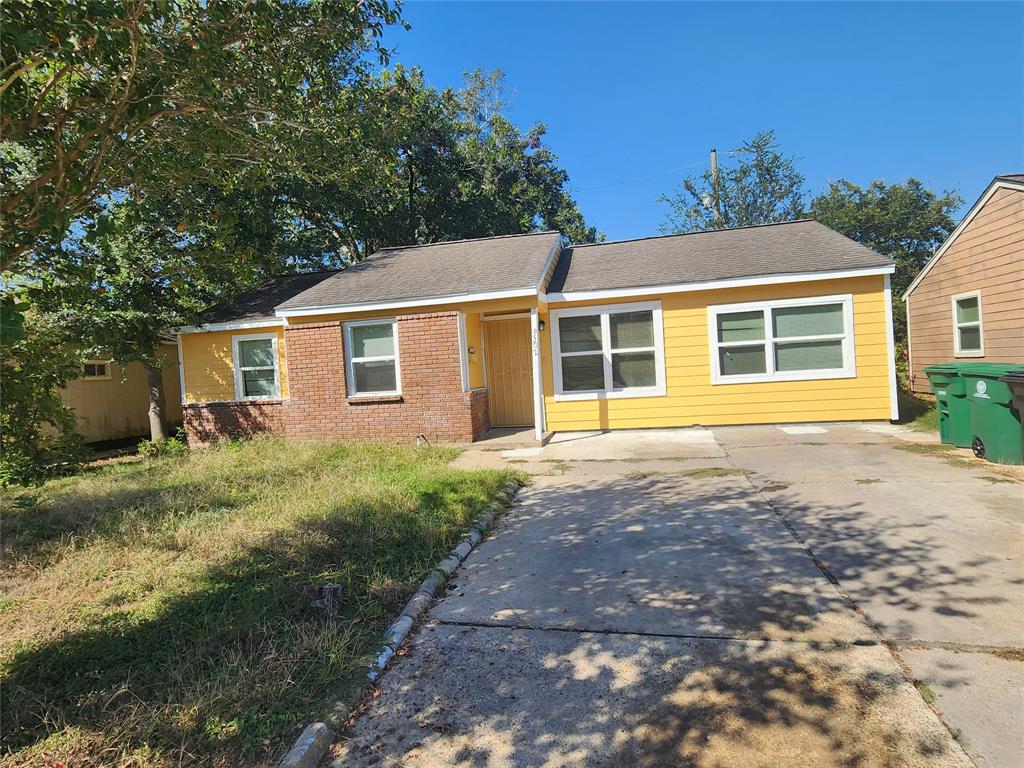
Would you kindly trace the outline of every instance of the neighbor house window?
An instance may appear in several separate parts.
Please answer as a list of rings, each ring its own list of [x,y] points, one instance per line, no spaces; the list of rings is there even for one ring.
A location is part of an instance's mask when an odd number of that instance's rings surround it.
[[[665,395],[664,357],[661,306],[657,301],[648,303],[552,311],[552,343],[554,355],[556,397],[560,399],[592,399],[608,397]]]
[[[981,296],[980,290],[966,294],[962,294],[952,297],[952,308],[954,323],[954,346],[955,356],[966,357],[978,357],[983,356],[983,338]]]
[[[105,380],[110,379],[109,362],[101,360],[88,360],[83,365],[83,378],[87,380]]]
[[[394,319],[377,320],[345,323],[345,345],[348,387],[351,396],[396,395],[400,393],[400,375],[398,355],[397,324]]]
[[[280,397],[278,344],[277,333],[235,335],[232,340],[236,400],[276,398]]]
[[[799,380],[850,377],[855,375],[853,334],[852,296],[846,295],[780,301],[714,306],[709,307],[709,335],[711,344],[712,382],[716,384],[781,380]]]

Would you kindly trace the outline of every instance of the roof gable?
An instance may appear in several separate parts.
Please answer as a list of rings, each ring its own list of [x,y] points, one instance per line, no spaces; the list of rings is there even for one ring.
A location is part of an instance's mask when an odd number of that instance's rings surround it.
[[[982,209],[997,191],[1001,189],[1010,189],[1024,192],[1024,174],[1006,174],[995,177],[958,225],[949,236],[939,247],[908,287],[901,297],[904,301],[914,291],[943,255],[966,229]]]

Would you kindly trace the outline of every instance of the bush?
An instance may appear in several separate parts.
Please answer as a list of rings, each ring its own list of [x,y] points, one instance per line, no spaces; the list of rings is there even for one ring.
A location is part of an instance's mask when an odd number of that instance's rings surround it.
[[[61,329],[41,323],[30,313],[25,313],[13,333],[5,334],[0,362],[0,485],[37,483],[51,477],[75,472],[87,454],[83,439],[75,432],[76,424],[75,414],[60,401],[58,389],[78,373],[80,361],[75,351],[66,345]],[[5,304],[11,305],[11,297],[4,297]]]
[[[138,445],[138,454],[146,458],[151,458],[161,456],[183,456],[188,450],[185,435],[183,430],[179,429],[176,434],[168,438],[163,443],[151,440],[143,440]]]

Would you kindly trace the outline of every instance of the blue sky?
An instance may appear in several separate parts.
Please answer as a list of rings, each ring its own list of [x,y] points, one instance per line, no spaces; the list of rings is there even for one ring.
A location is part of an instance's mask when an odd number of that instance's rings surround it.
[[[588,220],[614,240],[656,234],[666,210],[656,199],[684,176],[704,169],[712,146],[727,163],[727,151],[762,129],[775,129],[785,151],[797,155],[812,192],[831,179],[846,178],[862,185],[878,177],[892,183],[914,175],[935,189],[957,189],[969,206],[996,173],[1024,172],[1024,3],[778,3],[412,2],[403,8],[412,31],[389,30],[384,43],[396,50],[395,62],[422,66],[430,85],[460,85],[463,71],[479,67],[505,70],[509,116],[524,128],[539,120],[549,126],[547,140],[569,173],[573,192]]]

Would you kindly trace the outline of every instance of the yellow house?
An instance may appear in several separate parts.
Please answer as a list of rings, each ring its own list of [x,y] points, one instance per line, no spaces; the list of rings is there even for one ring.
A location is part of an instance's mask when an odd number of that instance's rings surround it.
[[[75,412],[78,432],[88,442],[100,442],[134,437],[149,436],[149,399],[145,373],[141,363],[135,362],[122,366],[105,357],[85,361],[80,378],[69,382],[60,392],[61,401]],[[165,414],[170,428],[181,425],[182,417],[178,360],[174,344],[163,344],[161,351],[163,360],[162,375],[165,399]]]
[[[532,427],[538,440],[549,432],[731,424],[896,419],[897,413],[890,284],[892,261],[815,222],[806,220],[781,224],[564,247],[560,233],[546,232],[385,249],[346,270],[283,277],[212,310],[201,326],[177,329],[182,367],[184,423],[191,438],[198,443],[267,429],[298,437],[475,440],[492,427]]]

